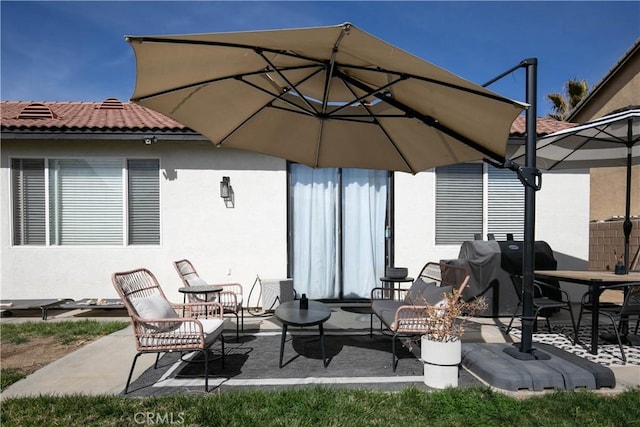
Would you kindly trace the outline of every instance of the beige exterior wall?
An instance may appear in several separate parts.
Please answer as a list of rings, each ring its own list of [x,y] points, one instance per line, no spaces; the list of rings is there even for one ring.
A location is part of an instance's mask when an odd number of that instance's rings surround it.
[[[610,79],[604,83],[586,104],[570,118],[572,122],[583,123],[601,117],[610,113],[614,110],[632,105],[640,105],[640,49],[638,49]]]
[[[591,222],[590,227],[589,270],[604,270],[613,271],[616,263],[624,254],[624,243],[623,220],[619,220],[600,222]],[[632,221],[633,227],[629,243],[629,257],[630,269],[638,269],[640,266],[640,254],[638,253],[640,246],[640,218]]]
[[[640,47],[636,46],[629,56],[608,78],[574,115],[569,119],[573,122],[583,123],[606,115],[617,109],[633,105],[640,106]],[[605,220],[618,216],[625,216],[626,167],[620,168],[600,168],[591,170],[591,189],[590,220],[595,221]],[[632,188],[637,190],[632,191],[631,206],[631,216],[640,216],[640,171],[640,166],[636,165],[632,169]]]
[[[626,187],[626,168],[603,168],[591,169],[590,179],[591,193],[592,197],[590,205],[590,221],[596,221],[608,220],[613,217],[624,217],[625,213]],[[630,212],[632,217],[640,215],[640,166],[637,165],[632,168],[631,199]]]

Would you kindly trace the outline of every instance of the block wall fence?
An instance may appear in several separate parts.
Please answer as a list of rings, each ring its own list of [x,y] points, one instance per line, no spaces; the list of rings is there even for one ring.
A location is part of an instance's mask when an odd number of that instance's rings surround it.
[[[617,260],[624,256],[624,244],[623,219],[616,219],[607,221],[597,222],[590,223],[589,248],[589,270],[608,270],[613,271]],[[640,248],[640,218],[634,218],[632,221],[633,226],[630,238],[629,262],[632,270],[640,270],[640,254],[638,253]]]

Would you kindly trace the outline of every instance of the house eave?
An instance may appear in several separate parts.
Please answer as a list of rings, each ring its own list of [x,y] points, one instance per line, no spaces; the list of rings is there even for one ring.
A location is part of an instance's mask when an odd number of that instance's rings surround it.
[[[88,131],[84,130],[74,131],[65,130],[61,131],[46,130],[40,131],[34,131],[33,129],[17,130],[8,130],[2,129],[1,134],[1,139],[28,140],[112,140],[136,140],[149,137],[155,137],[159,140],[174,141],[207,141],[209,140],[197,132],[177,132],[153,130],[154,129],[118,132],[108,131]]]

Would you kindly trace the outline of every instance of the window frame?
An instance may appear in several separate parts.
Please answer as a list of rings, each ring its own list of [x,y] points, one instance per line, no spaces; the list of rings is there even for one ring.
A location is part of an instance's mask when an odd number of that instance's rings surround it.
[[[149,247],[162,247],[162,187],[161,180],[162,166],[160,157],[154,157],[134,156],[130,157],[122,156],[94,156],[90,157],[78,156],[23,156],[18,155],[9,157],[9,173],[10,231],[9,235],[10,247],[29,248],[81,248],[96,247],[107,248],[130,247],[134,248]],[[122,239],[120,244],[104,244],[100,243],[78,244],[52,244],[51,239],[50,160],[119,160],[122,180],[121,185],[122,209],[121,213],[122,231]],[[45,224],[45,244],[17,244],[15,235],[16,229],[16,202],[14,190],[14,173],[13,164],[15,160],[44,160],[44,172]],[[157,216],[158,242],[151,244],[131,244],[129,228],[130,207],[129,182],[129,164],[130,160],[142,160],[157,161],[158,168],[157,185]]]
[[[464,163],[464,165],[482,165],[481,187],[482,189],[482,204],[481,208],[482,212],[482,228],[481,233],[484,239],[490,232],[495,234],[496,224],[495,217],[490,219],[490,211],[500,199],[499,192],[495,192],[496,187],[492,185],[498,180],[490,180],[490,171],[493,166],[483,163],[471,163]],[[511,231],[514,236],[514,240],[522,240],[524,232],[524,213],[520,215],[520,212],[524,212],[524,187],[520,184],[516,174],[508,170],[508,173],[513,173],[513,178],[512,182],[517,182],[518,187],[511,187],[519,189],[519,199],[515,199],[514,208],[518,210],[519,219],[514,220],[520,227],[516,230]],[[435,247],[453,247],[458,246],[463,242],[449,243],[438,243],[439,231],[437,213],[439,207],[438,198],[438,168],[433,168],[434,178],[433,188],[434,198],[433,210],[434,218],[434,234],[433,241]],[[497,233],[495,237],[498,239],[506,238],[506,231],[503,236]],[[441,166],[441,168],[448,168],[457,166],[458,165]],[[496,173],[503,174],[503,170],[495,169]],[[469,239],[473,240],[474,236],[470,236]]]

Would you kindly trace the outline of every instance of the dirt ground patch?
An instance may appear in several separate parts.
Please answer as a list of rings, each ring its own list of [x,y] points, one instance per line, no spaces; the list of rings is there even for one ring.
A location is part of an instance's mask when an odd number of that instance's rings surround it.
[[[26,375],[27,375],[70,353],[100,337],[84,340],[80,340],[69,343],[61,343],[59,338],[53,337],[30,337],[29,341],[17,344],[7,343],[3,343],[0,353],[0,366],[4,369],[12,368]]]

